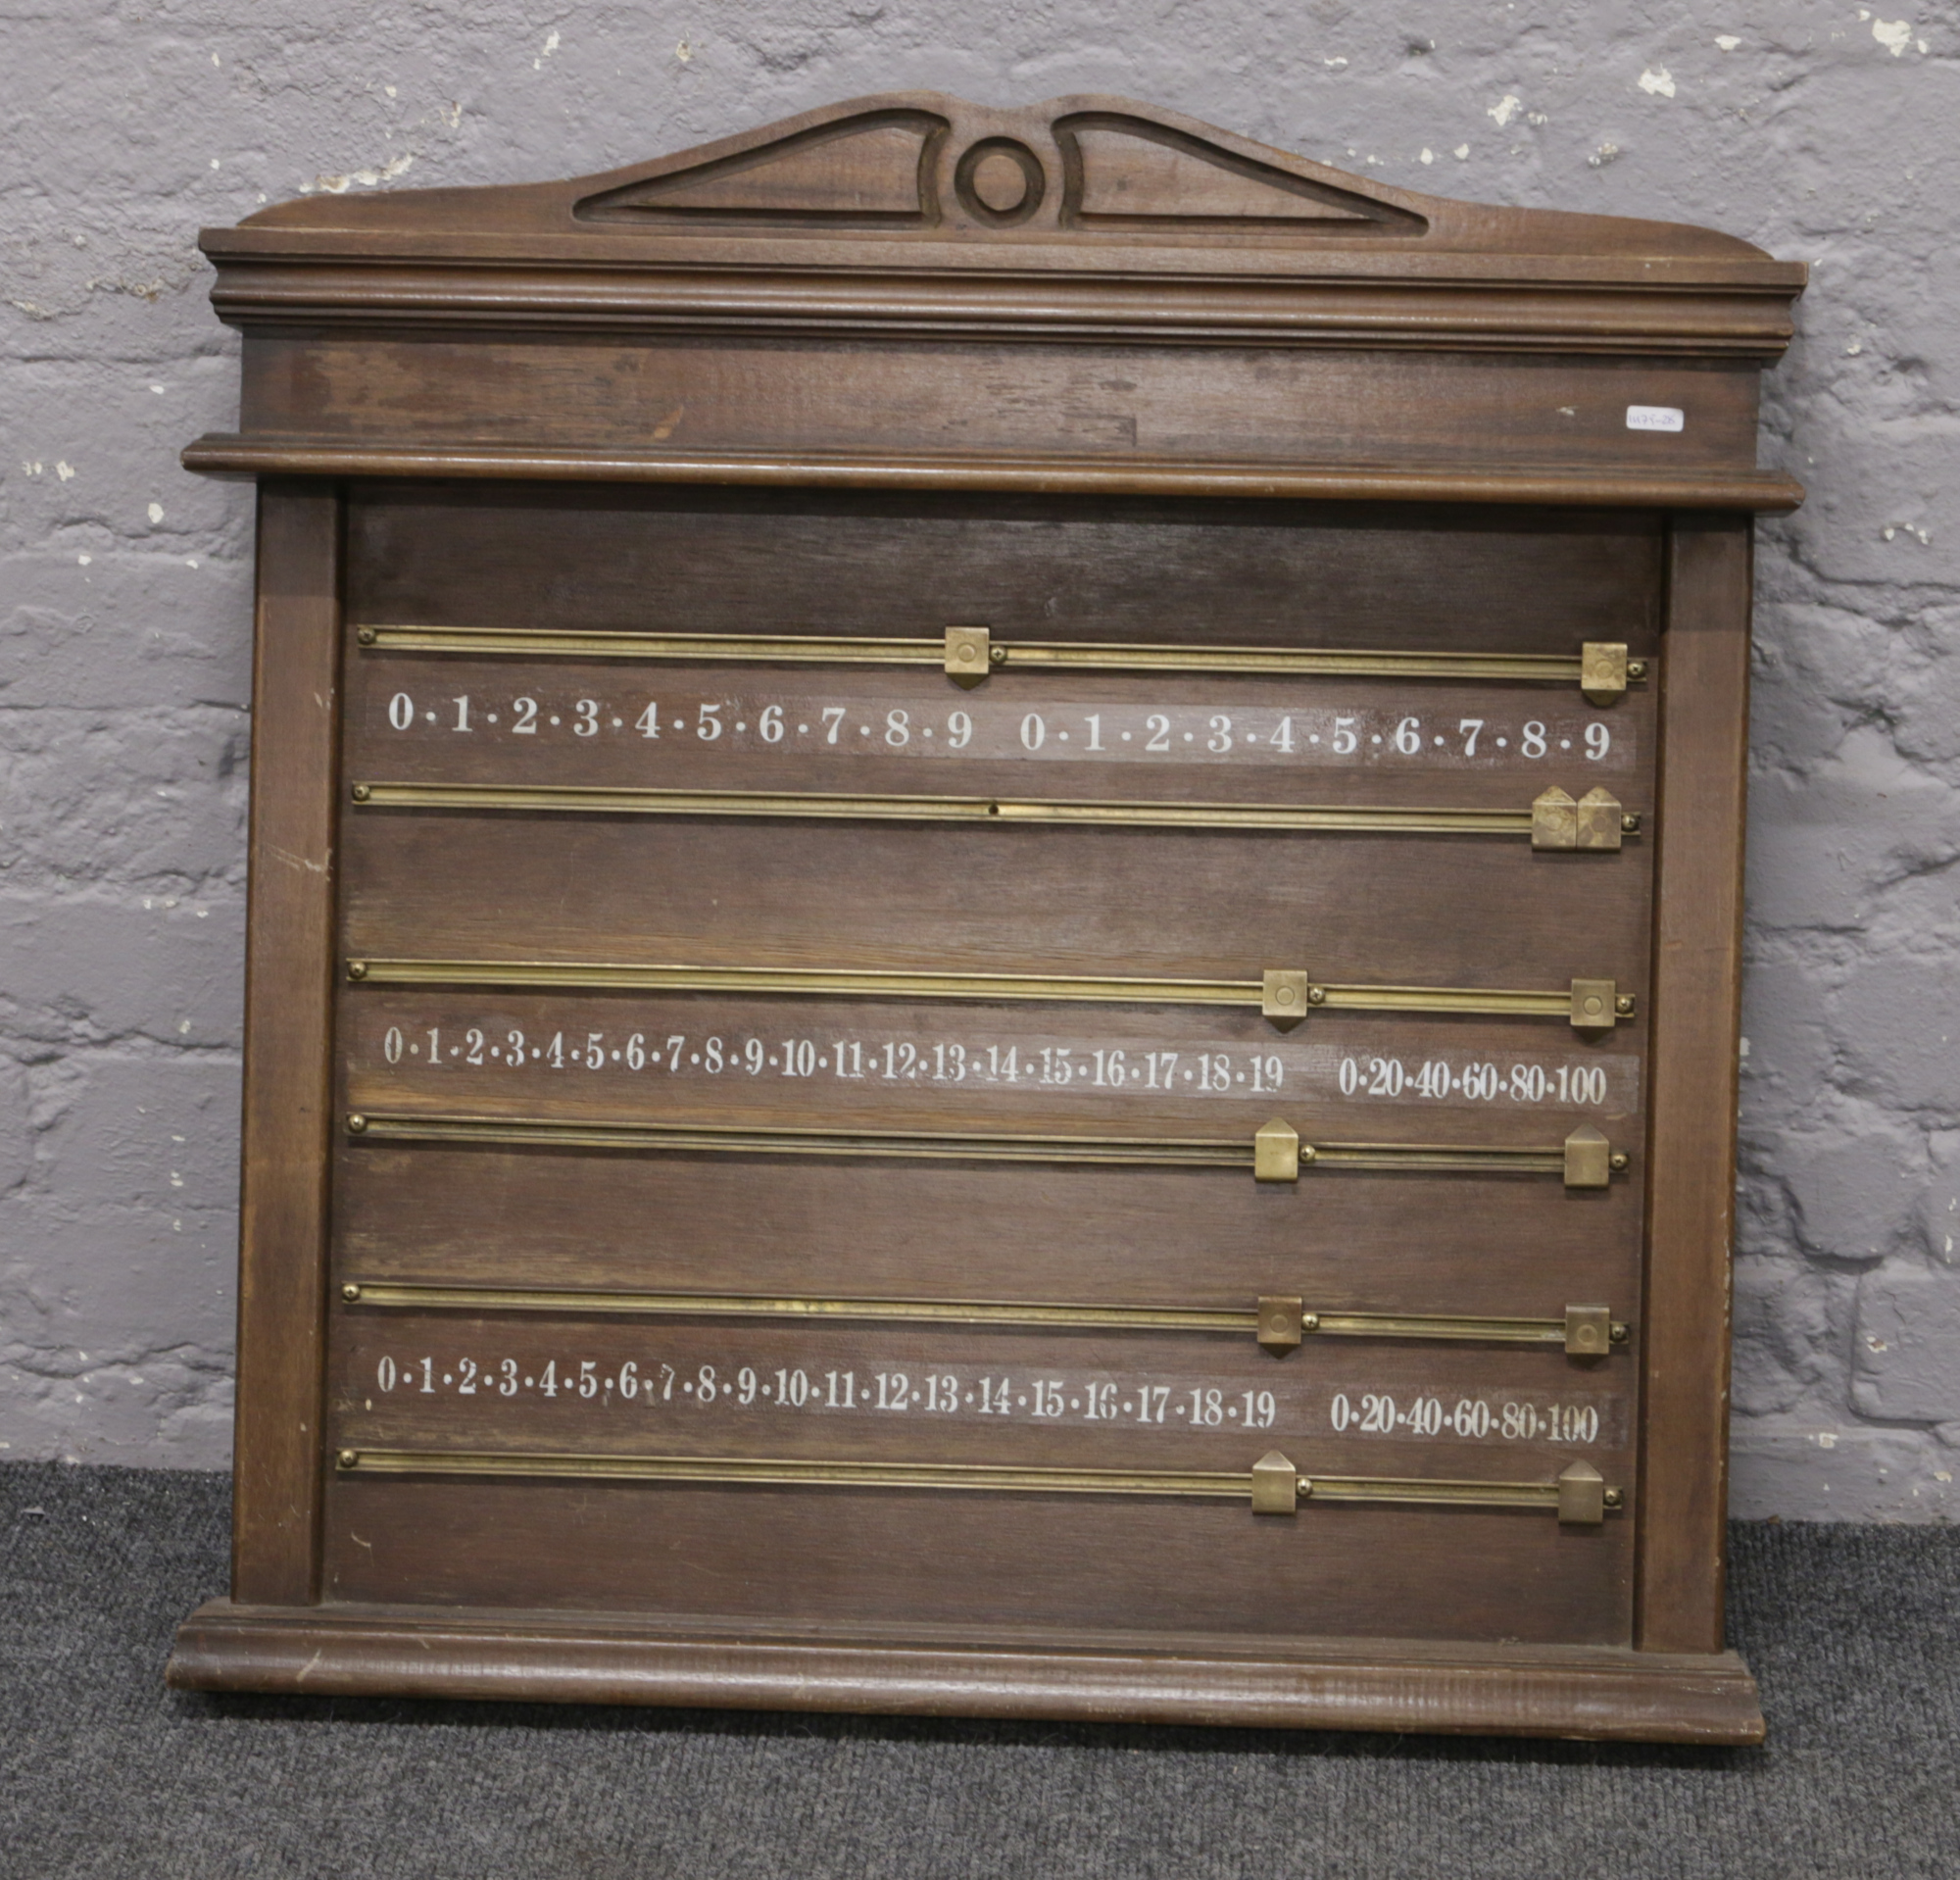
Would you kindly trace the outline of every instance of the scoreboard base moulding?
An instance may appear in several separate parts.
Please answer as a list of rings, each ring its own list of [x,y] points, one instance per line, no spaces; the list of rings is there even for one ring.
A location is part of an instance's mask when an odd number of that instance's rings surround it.
[[[907,1639],[699,1627],[655,1630],[602,1615],[587,1620],[489,1610],[327,1607],[302,1612],[215,1600],[198,1608],[180,1627],[167,1678],[180,1688],[316,1696],[372,1696],[1060,1719],[1072,1721],[1513,1735],[1749,1747],[1766,1735],[1753,1679],[1737,1654],[1674,1654],[1581,1646],[1517,1646],[1355,1639],[1298,1640],[1257,1649],[1218,1637],[1075,1638],[1062,1648],[1004,1630]]]

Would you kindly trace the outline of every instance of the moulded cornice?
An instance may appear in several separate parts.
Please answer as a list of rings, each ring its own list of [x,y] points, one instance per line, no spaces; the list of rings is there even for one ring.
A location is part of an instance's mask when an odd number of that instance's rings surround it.
[[[781,333],[869,337],[976,334],[1005,340],[1567,351],[1774,359],[1784,348],[1806,271],[1723,234],[1690,225],[1465,203],[1393,188],[1118,97],[1070,97],[1001,111],[923,91],[858,99],[625,170],[551,183],[303,198],[201,237],[220,273],[213,302],[232,324]]]

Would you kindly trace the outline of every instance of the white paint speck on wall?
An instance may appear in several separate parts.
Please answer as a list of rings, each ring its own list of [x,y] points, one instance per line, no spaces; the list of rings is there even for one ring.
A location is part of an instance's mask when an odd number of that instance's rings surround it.
[[[396,179],[412,168],[416,160],[414,153],[406,153],[390,159],[379,167],[368,167],[342,173],[323,173],[300,185],[301,194],[317,193],[343,194],[356,185],[373,187]]]

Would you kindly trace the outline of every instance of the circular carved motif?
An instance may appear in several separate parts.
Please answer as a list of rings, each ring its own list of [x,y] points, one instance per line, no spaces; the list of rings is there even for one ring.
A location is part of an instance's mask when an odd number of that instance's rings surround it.
[[[975,144],[960,158],[955,176],[956,191],[962,207],[978,221],[995,225],[1009,225],[1028,220],[1039,208],[1046,194],[1046,179],[1040,160],[1027,145],[1009,138],[991,138]]]
[[[1021,206],[1029,193],[1028,180],[1021,169],[1005,152],[995,150],[987,153],[975,167],[971,179],[971,188],[977,199],[996,214],[1010,214]]]

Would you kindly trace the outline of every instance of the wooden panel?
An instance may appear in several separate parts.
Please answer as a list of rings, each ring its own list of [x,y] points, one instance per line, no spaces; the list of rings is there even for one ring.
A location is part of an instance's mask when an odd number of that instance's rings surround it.
[[[1637,1180],[1577,1194],[1545,1176],[1304,1174],[1298,1184],[1257,1184],[1240,1170],[981,1168],[957,1164],[859,1164],[794,1160],[616,1156],[376,1144],[344,1145],[335,1279],[806,1292],[837,1296],[1054,1299],[1241,1308],[1259,1293],[1299,1293],[1337,1309],[1557,1315],[1568,1303],[1601,1302],[1636,1321],[1642,1198]]]
[[[959,345],[872,352],[847,343],[726,340],[719,343],[416,339],[259,332],[246,350],[240,411],[247,429],[355,440],[637,447],[656,437],[685,450],[1035,453],[1051,458],[1218,460],[1275,463],[1539,465],[1554,457],[1579,470],[1715,470],[1753,458],[1758,375],[1752,365],[1656,359],[1480,358],[1470,354],[1017,345]],[[1681,409],[1690,415],[1683,432],[1655,437],[1627,428],[1629,405]]]
[[[1620,855],[1534,853],[1522,837],[1373,836],[982,827],[849,829],[848,871],[809,824],[390,812],[351,818],[345,945],[351,957],[610,959],[771,965],[903,965],[1233,977],[1302,957],[1329,979],[1437,985],[1556,984],[1576,976],[1612,976],[1636,984],[1642,972],[1646,846],[1633,841]],[[1473,910],[1495,919],[1501,950],[1468,922]]]
[[[957,1625],[963,1617],[1029,1624],[1060,1643],[1073,1628],[1134,1624],[1142,1634],[1183,1626],[1254,1636],[1270,1632],[1419,1637],[1506,1636],[1535,1643],[1624,1643],[1632,1552],[1629,1525],[1616,1519],[1592,1529],[1562,1527],[1546,1512],[1305,1507],[1295,1518],[1254,1516],[1244,1504],[944,1493],[926,1509],[907,1492],[355,1477],[330,1483],[324,1588],[332,1601],[499,1606],[579,1611],[716,1614],[725,1620]]]
[[[350,612],[355,620],[712,632],[830,631],[929,635],[951,622],[987,621],[1003,636],[1505,650],[1625,639],[1641,654],[1653,652],[1660,624],[1663,527],[1657,515],[1329,504],[1055,499],[970,493],[851,495],[794,490],[638,489],[361,484],[350,494]]]
[[[1549,982],[1596,974],[1634,983],[1644,973],[1646,850],[1639,839],[1618,856],[1533,855],[1521,840],[1155,834],[713,823],[622,826],[579,817],[396,816],[369,811],[353,819],[347,944],[352,953],[461,957],[741,959],[756,964],[885,964],[1232,974],[1301,954],[1327,978],[1508,984],[1528,958]],[[1004,635],[1573,653],[1586,637],[1652,650],[1658,596],[1657,539],[1643,519],[1467,518],[1460,512],[1310,514],[1251,506],[1196,519],[1152,505],[1031,506],[966,497],[903,503],[624,494],[577,508],[548,493],[474,496],[388,490],[357,505],[356,607],[364,619],[732,631],[822,626],[848,595],[851,632],[935,631],[946,618],[984,614]],[[1621,790],[1630,809],[1651,763],[1650,687],[1600,711],[1562,686],[1005,675],[966,694],[937,675],[414,658],[350,652],[350,775],[588,783],[1522,805],[1562,778],[1575,795],[1597,775]],[[758,743],[739,701],[774,697],[876,702],[876,742],[903,697],[914,749],[951,711],[1022,722],[1012,701],[1109,701],[1108,741],[1152,698],[1183,701],[1177,723],[1202,742],[1214,709],[1257,701],[1229,764],[988,763],[951,767],[799,752],[799,719],[776,751]],[[1246,727],[1302,706],[1298,765],[1241,767]],[[1307,741],[1354,715],[1364,744],[1353,766],[1309,765]],[[710,746],[673,700],[711,687],[729,728]],[[519,695],[541,699],[536,736],[512,736]],[[635,727],[654,697],[669,701],[657,745]],[[1391,735],[1407,719],[1421,760],[1396,758]],[[1501,908],[1506,946],[1496,952],[1476,935]],[[1588,756],[1587,726],[1615,741],[1603,767]],[[470,697],[468,737],[457,737],[455,697]],[[1475,718],[1478,763],[1460,759]],[[1523,733],[1547,727],[1540,760]]]
[[[338,713],[340,502],[330,486],[269,482],[261,489],[253,724],[238,1350],[238,1434],[234,1465],[233,1588],[239,1599],[298,1604],[312,1598],[318,1569],[321,1340],[326,1249]]]
[[[1646,975],[1648,851],[1550,856],[1503,839],[913,828],[360,810],[349,817],[348,957],[665,961],[1247,976],[1298,955],[1324,978],[1474,987]],[[1310,1174],[1277,1191],[1238,1173],[875,1164],[397,1145],[354,1139],[342,1145],[340,1279],[1246,1306],[1272,1290],[1357,1309],[1556,1315],[1586,1300],[1635,1318],[1642,1202],[1639,1180],[1574,1194],[1555,1177]],[[928,633],[981,593],[1003,636],[1573,652],[1589,636],[1653,650],[1658,542],[1644,519],[1472,520],[1457,513],[1293,516],[1253,507],[1200,524],[1157,507],[616,497],[602,505],[388,490],[360,504],[357,608],[379,623]],[[1246,1136],[1274,1110],[1311,1137],[1551,1146],[1593,1119],[1642,1166],[1643,1020],[1599,1035],[1534,1020],[1323,1012],[1288,1035],[1247,1011],[425,989],[347,985],[340,1108],[381,1113]],[[1594,709],[1570,684],[1002,673],[971,693],[936,674],[394,654],[348,648],[347,775],[436,783],[1014,792],[1084,798],[1524,805],[1558,772],[1646,810],[1655,719],[1649,688]],[[567,1602],[602,1609],[933,1623],[1007,1604],[1054,1629],[1114,1624],[1628,1640],[1632,1519],[1566,1547],[1557,1522],[1459,1510],[1310,1510],[1314,1543],[1280,1571],[1248,1511],[1012,1500],[1010,1515],[954,1495],[345,1479],[332,1488],[352,1537],[328,1550],[336,1600]],[[1321,1342],[1279,1370],[1252,1343],[822,1327],[336,1316],[337,1447],[701,1451],[711,1422],[619,1417],[624,1364],[752,1375],[751,1402],[721,1435],[729,1452],[1045,1461],[1052,1465],[1242,1467],[1282,1440],[1306,1469],[1550,1478],[1559,1464],[1544,1444],[1332,1430],[1333,1398],[1477,1406],[1497,1421],[1567,1390],[1605,1419],[1596,1458],[1625,1485],[1638,1406],[1638,1343],[1592,1368],[1546,1351]],[[1043,1364],[1119,1407],[1110,1431],[988,1421],[963,1404],[941,1418],[785,1425],[766,1411],[769,1376],[892,1373],[901,1362],[963,1384]],[[1119,1421],[1162,1374],[1162,1396],[1218,1388],[1220,1427],[1180,1437]],[[1102,1084],[944,1073],[949,1048],[978,1064],[987,1052],[1102,1061]],[[596,1408],[531,1394],[558,1349],[611,1381]],[[1513,1097],[1514,1077],[1601,1068],[1598,1103]],[[512,1403],[459,1386],[515,1338]],[[649,1549],[664,1563],[744,1560],[738,1586],[646,1570]],[[1225,1410],[1272,1388],[1271,1434],[1234,1433]],[[421,1353],[429,1391],[373,1397],[382,1359],[398,1379]],[[960,761],[903,756],[931,729],[985,754]],[[585,1518],[575,1574],[535,1537]],[[1144,736],[1156,707],[1168,749],[1129,762],[1103,745]],[[1152,1569],[1084,1568],[1082,1533]],[[823,1078],[788,1075],[790,1034],[808,1038]],[[1494,1096],[1470,1095],[1467,1066],[1501,1064]],[[922,1552],[954,1562],[928,1586],[909,1561]]]
[[[1655,917],[1647,1335],[1647,1395],[1639,1639],[1645,1650],[1717,1651],[1723,1640],[1732,1231],[1734,1218],[1751,570],[1750,525],[1739,519],[1677,521],[1673,533],[1663,689],[1664,751],[1659,781],[1663,819]]]

